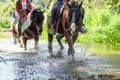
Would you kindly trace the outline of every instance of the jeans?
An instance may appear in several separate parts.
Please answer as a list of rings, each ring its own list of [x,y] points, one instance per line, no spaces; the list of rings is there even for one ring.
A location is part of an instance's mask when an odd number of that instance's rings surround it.
[[[57,0],[54,5],[51,12],[52,22],[52,24],[54,24],[56,20],[57,15],[57,11],[60,5],[62,5],[62,0]]]

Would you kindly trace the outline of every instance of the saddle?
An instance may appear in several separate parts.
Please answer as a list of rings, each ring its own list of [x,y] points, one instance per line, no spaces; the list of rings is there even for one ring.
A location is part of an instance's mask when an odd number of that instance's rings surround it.
[[[56,25],[58,20],[62,13],[66,5],[67,4],[63,4],[59,6],[57,10],[57,13],[55,14],[57,14],[55,22],[53,25]],[[51,17],[51,13],[47,16],[50,17]],[[52,23],[51,22],[51,24],[52,24]]]

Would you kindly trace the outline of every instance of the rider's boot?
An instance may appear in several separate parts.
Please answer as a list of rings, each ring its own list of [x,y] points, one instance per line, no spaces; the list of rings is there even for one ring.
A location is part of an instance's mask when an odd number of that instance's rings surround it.
[[[87,32],[87,30],[85,26],[83,26],[80,28],[80,32],[83,34]]]
[[[52,24],[50,29],[49,30],[49,34],[53,35],[55,33],[54,24]]]

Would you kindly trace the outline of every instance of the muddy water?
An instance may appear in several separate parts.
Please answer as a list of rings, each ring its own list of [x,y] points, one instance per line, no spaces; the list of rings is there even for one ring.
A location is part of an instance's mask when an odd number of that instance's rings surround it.
[[[106,45],[97,44],[92,45],[80,44],[75,44],[74,49],[75,47],[75,58],[76,58],[75,62],[72,62],[71,57],[70,58],[67,54],[67,48],[68,48],[67,44],[64,44],[65,50],[64,48],[63,57],[61,58],[50,58],[48,52],[47,45],[47,41],[40,40],[39,43],[39,48],[40,49],[36,50],[33,49],[34,41],[29,41],[28,44],[28,49],[27,51],[23,51],[23,49],[18,47],[20,45],[13,45],[12,39],[11,38],[9,39],[0,39],[0,56],[4,58],[4,59],[7,64],[3,63],[5,62],[0,62],[0,80],[51,80],[78,80],[76,79],[83,80],[93,80],[93,78],[95,78],[94,80],[103,80],[101,76],[100,78],[101,75],[106,75],[104,80],[119,80],[119,79],[115,79],[116,77],[114,79],[107,75],[115,75],[119,78],[120,76],[120,46],[116,46],[114,47],[110,45],[106,46]],[[53,44],[54,48],[54,54],[56,54],[59,47],[57,42],[56,42]],[[86,52],[85,50],[86,48]]]

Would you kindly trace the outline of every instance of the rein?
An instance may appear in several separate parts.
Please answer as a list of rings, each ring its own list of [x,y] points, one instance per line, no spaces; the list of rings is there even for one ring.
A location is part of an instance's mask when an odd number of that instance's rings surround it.
[[[66,29],[65,26],[65,21],[63,24],[63,29],[66,31],[68,31],[72,28],[70,27]],[[69,22],[68,25],[69,26],[70,26]]]

